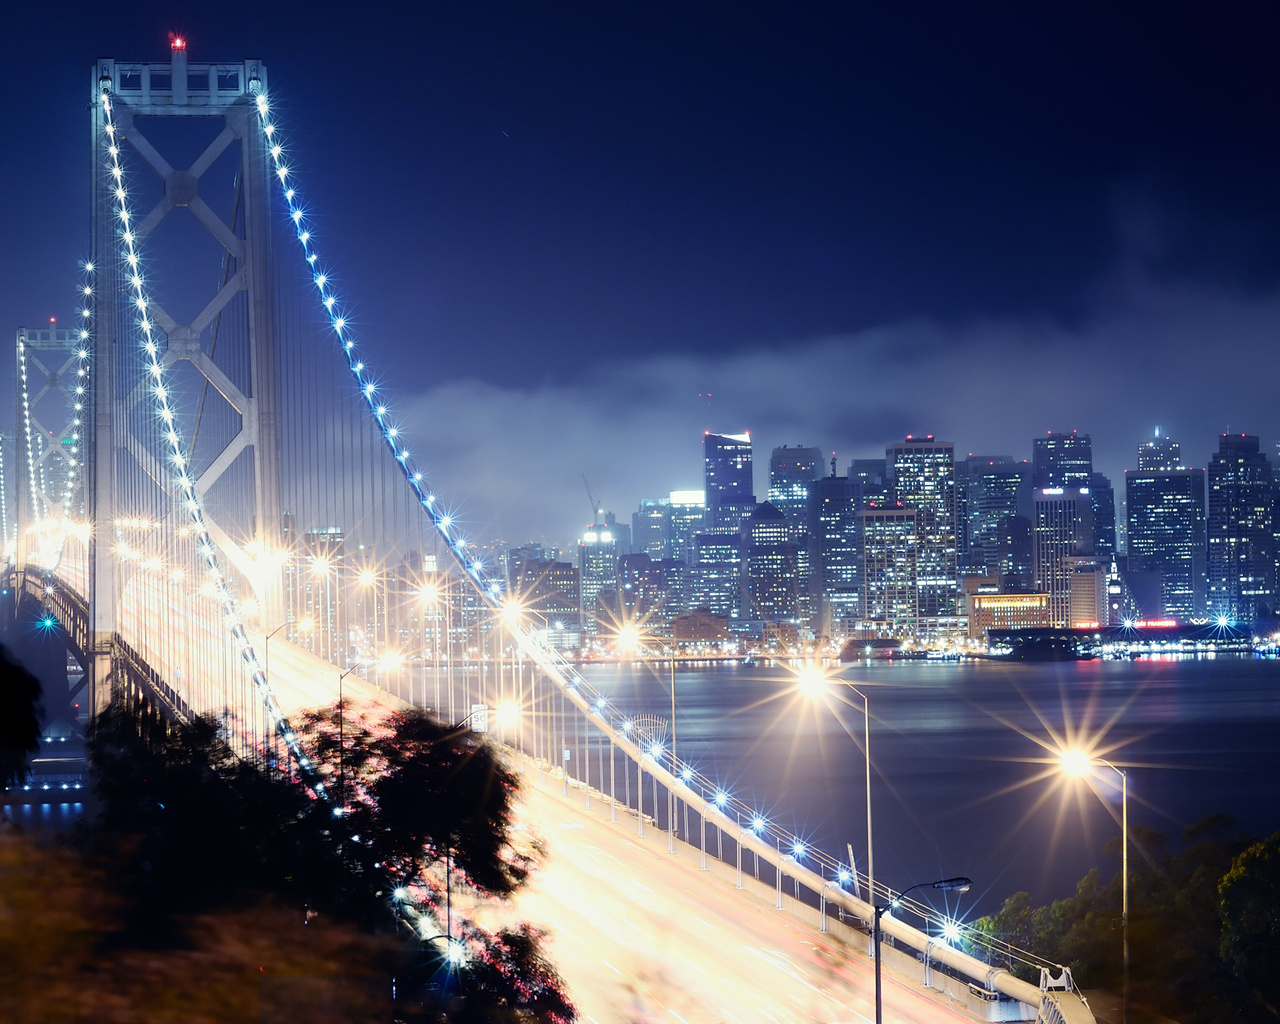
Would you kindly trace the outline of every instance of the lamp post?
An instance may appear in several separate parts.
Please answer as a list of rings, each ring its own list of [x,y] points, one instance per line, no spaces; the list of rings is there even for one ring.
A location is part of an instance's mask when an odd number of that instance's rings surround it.
[[[1059,757],[1060,766],[1066,774],[1076,777],[1090,776],[1096,766],[1100,765],[1115,772],[1120,777],[1122,794],[1122,921],[1123,963],[1123,1023],[1128,1024],[1128,1014],[1130,983],[1128,842],[1127,817],[1127,773],[1107,760],[1093,757],[1086,752],[1077,750],[1066,750]]]
[[[812,696],[821,695],[829,682],[835,682],[848,687],[862,699],[864,716],[864,758],[867,847],[867,874],[869,901],[875,903],[871,787],[871,768],[869,750],[869,702],[866,694],[851,682],[840,679],[832,679],[815,666],[811,666],[802,672],[800,679],[801,688]]]
[[[345,814],[345,769],[344,713],[343,690],[343,682],[347,676],[356,671],[361,666],[357,664],[339,675],[338,682],[339,742],[339,796],[341,813]]]
[[[875,992],[876,1024],[883,1024],[882,1003],[881,932],[881,919],[884,913],[894,906],[909,893],[917,889],[929,887],[944,891],[967,892],[972,885],[972,880],[961,876],[925,883],[919,883],[910,887],[884,904],[875,904],[873,929],[875,972]]]

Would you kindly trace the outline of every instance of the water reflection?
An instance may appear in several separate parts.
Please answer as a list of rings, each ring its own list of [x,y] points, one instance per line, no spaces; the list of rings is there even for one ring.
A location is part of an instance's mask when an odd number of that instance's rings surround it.
[[[1202,661],[1075,662],[1036,665],[992,663],[877,663],[844,668],[838,676],[853,682],[869,696],[877,875],[893,885],[960,873],[975,878],[979,912],[990,910],[1011,892],[1026,888],[1038,901],[1066,896],[1089,867],[1118,870],[1101,852],[1117,828],[1107,805],[1056,792],[1047,767],[1052,751],[1070,738],[1094,737],[1109,760],[1129,765],[1131,824],[1147,824],[1177,840],[1183,826],[1217,810],[1231,813],[1242,828],[1265,834],[1279,827],[1272,773],[1280,711],[1280,663],[1220,657]],[[866,855],[861,709],[835,706],[836,714],[788,695],[794,677],[782,666],[729,664],[676,669],[680,756],[732,790],[735,795],[833,854],[852,842],[859,862]],[[624,714],[669,715],[668,666],[591,666],[585,673]]]

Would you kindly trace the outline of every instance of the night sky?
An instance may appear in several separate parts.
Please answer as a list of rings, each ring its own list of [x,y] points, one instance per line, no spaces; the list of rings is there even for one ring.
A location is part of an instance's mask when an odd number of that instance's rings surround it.
[[[908,433],[935,433],[964,451],[1029,457],[1031,437],[1048,429],[1091,432],[1098,466],[1116,481],[1155,425],[1182,441],[1186,460],[1204,466],[1224,430],[1259,434],[1270,452],[1280,434],[1280,82],[1276,15],[1268,4],[894,4],[430,3],[380,16],[378,4],[58,5],[6,16],[3,63],[7,217],[0,319],[6,331],[70,315],[88,227],[90,69],[96,57],[167,61],[169,32],[186,34],[192,62],[261,57],[320,243],[381,373],[396,380],[414,451],[475,536],[569,544],[590,515],[582,475],[604,505],[627,517],[642,497],[701,486],[701,432],[753,432],[761,499],[772,446],[806,444],[837,452],[840,470]]]

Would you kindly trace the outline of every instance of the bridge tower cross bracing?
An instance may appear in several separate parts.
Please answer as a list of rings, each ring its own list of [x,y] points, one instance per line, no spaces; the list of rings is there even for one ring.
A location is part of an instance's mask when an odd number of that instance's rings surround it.
[[[133,364],[141,339],[126,283],[131,270],[123,265],[122,229],[113,195],[118,185],[107,173],[104,91],[110,94],[116,140],[135,178],[151,170],[163,185],[163,194],[150,209],[137,208],[131,226],[136,244],[146,253],[148,240],[166,219],[184,208],[215,242],[221,265],[220,285],[188,322],[177,320],[165,292],[153,290],[148,312],[164,342],[164,369],[186,360],[202,380],[204,394],[216,393],[238,417],[237,429],[198,469],[195,487],[202,500],[233,466],[251,460],[251,523],[225,526],[206,508],[205,523],[222,556],[253,588],[264,618],[274,621],[283,607],[279,572],[262,571],[250,552],[278,549],[281,537],[280,480],[278,457],[275,321],[270,263],[270,173],[266,144],[256,126],[255,96],[266,87],[266,67],[257,59],[228,63],[190,63],[185,48],[175,43],[169,64],[100,59],[93,68],[91,92],[92,127],[91,258],[99,276],[94,337],[86,512],[94,525],[90,542],[88,582],[92,707],[95,714],[110,703],[112,660],[120,601],[129,571],[113,550],[115,523],[131,514],[122,480],[127,473],[148,478],[168,500],[169,525],[184,521],[167,458],[138,435],[136,409],[148,400],[148,386]],[[213,348],[224,316],[244,317],[247,373],[239,383],[215,358]],[[212,139],[190,164],[162,153],[166,127],[213,121]],[[201,177],[216,164],[223,171],[228,160],[235,161],[235,202],[227,215],[217,212],[201,193]],[[203,267],[213,278],[219,266]]]
[[[82,418],[76,406],[85,402],[85,396],[76,394],[84,346],[79,330],[52,326],[45,328],[18,328],[15,351],[18,388],[16,395],[16,475],[14,479],[17,532],[16,563],[27,564],[33,526],[45,519],[61,520],[64,514],[79,518],[83,510],[84,492]]]

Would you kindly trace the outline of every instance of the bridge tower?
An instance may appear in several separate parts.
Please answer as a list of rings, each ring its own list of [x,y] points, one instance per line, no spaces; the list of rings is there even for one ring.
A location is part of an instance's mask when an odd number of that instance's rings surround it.
[[[279,549],[281,516],[278,460],[275,314],[271,297],[269,155],[255,123],[255,96],[266,88],[266,68],[258,59],[232,63],[189,63],[184,40],[174,39],[168,64],[100,59],[92,75],[92,264],[96,275],[92,379],[92,414],[87,429],[87,513],[94,524],[88,562],[91,705],[95,714],[111,700],[112,653],[118,631],[119,601],[132,567],[116,555],[127,530],[144,530],[159,544],[166,530],[178,536],[186,514],[179,506],[170,459],[159,439],[140,352],[142,337],[128,282],[133,272],[145,273],[151,300],[145,312],[155,326],[165,372],[181,378],[194,413],[181,425],[192,472],[218,552],[273,622],[281,612],[280,574],[262,571],[261,552]],[[134,219],[122,224],[107,150],[118,145]],[[140,270],[125,265],[122,238],[127,229],[149,265]],[[103,93],[110,96],[114,141],[107,138]]]

